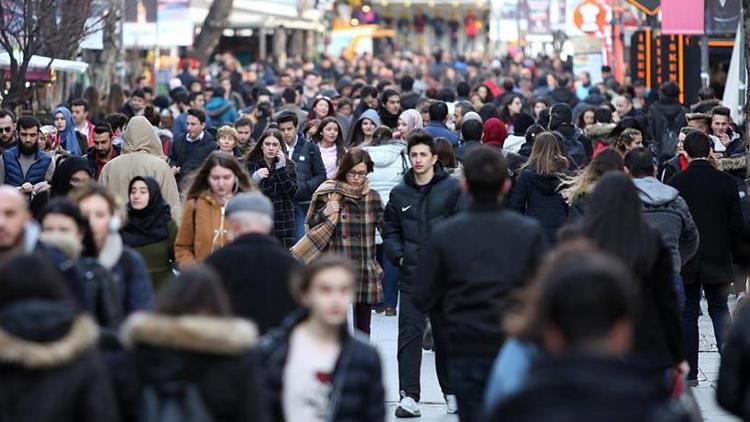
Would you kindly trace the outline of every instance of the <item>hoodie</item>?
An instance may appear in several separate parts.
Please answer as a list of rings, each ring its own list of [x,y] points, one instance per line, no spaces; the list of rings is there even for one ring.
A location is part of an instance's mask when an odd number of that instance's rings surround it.
[[[144,116],[137,116],[131,119],[123,135],[123,142],[121,155],[108,162],[103,168],[98,183],[108,188],[123,204],[128,202],[129,185],[131,180],[137,176],[145,177],[150,176],[157,180],[163,196],[170,207],[172,216],[175,221],[181,221],[181,205],[176,180],[163,152],[162,145],[152,126]]]
[[[374,169],[368,178],[371,189],[375,190],[380,196],[383,204],[387,204],[389,199],[391,190],[403,180],[404,174],[410,169],[410,164],[405,152],[406,148],[404,144],[399,142],[395,142],[372,146],[364,146],[363,149],[368,152],[374,164]],[[382,244],[382,239],[380,233],[376,231],[376,244]]]
[[[699,234],[687,204],[675,188],[662,183],[653,177],[645,177],[633,179],[635,185],[642,203],[644,219],[660,233],[672,256],[672,262],[675,274],[679,274],[683,263],[687,261],[694,256],[698,249],[699,243]]]
[[[346,145],[350,148],[352,147],[352,143],[354,140],[354,135],[357,131],[361,130],[362,121],[366,119],[372,121],[375,125],[377,127],[382,125],[378,112],[374,109],[367,109],[357,118],[354,124],[351,128],[348,139]]]

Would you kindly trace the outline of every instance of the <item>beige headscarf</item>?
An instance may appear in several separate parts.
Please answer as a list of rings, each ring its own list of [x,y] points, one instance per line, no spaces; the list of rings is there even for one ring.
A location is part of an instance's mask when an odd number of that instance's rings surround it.
[[[150,122],[144,116],[136,116],[131,118],[123,135],[122,153],[125,154],[136,152],[144,152],[160,158],[166,158],[164,155],[161,142]]]
[[[405,121],[407,128],[406,133],[401,135],[401,139],[407,139],[408,137],[414,130],[423,128],[423,123],[421,114],[417,111],[413,109],[408,109],[400,114],[399,119]]]

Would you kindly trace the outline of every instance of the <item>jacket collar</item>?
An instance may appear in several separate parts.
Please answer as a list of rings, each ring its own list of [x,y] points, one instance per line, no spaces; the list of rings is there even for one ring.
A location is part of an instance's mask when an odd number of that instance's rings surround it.
[[[434,173],[433,177],[428,184],[422,186],[430,186],[435,184],[449,177],[450,177],[450,173],[447,172],[441,162],[438,161],[434,167]],[[417,185],[416,179],[413,168],[410,168],[407,172],[404,177],[404,181],[409,185],[413,187],[421,187]]]
[[[244,353],[254,345],[258,337],[258,330],[252,322],[240,318],[197,315],[169,316],[150,312],[137,312],[129,317],[121,329],[120,337],[124,345],[131,348],[138,344],[143,344],[156,347],[219,355],[236,355]]]
[[[274,236],[255,233],[250,233],[242,235],[234,240],[233,244],[237,244],[238,245],[255,244],[276,245],[280,245],[280,242]]]
[[[43,343],[26,340],[16,336],[0,328],[0,362],[15,364],[28,368],[48,368],[62,365],[70,362],[95,345],[98,337],[98,327],[91,317],[84,315],[77,316],[67,334],[57,340]]]
[[[713,167],[709,160],[707,159],[695,159],[689,163],[689,168],[692,167],[699,167],[704,168],[709,167]]]
[[[471,212],[499,212],[503,210],[503,207],[501,203],[494,203],[490,204],[482,203],[477,203],[472,201],[467,209]]]

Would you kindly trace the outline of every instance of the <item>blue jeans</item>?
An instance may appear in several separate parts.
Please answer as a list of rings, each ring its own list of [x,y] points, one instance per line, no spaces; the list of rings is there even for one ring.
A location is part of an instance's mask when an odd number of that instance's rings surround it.
[[[685,304],[686,300],[685,293],[685,286],[682,278],[680,274],[675,274],[673,278],[673,283],[680,313],[680,315],[683,315],[685,310]]]
[[[376,246],[376,258],[382,267],[384,272],[383,284],[384,296],[384,300],[383,305],[390,307],[396,308],[398,297],[397,283],[399,274],[399,269],[385,256],[382,244]]]
[[[720,352],[723,345],[725,324],[729,317],[729,312],[727,302],[729,285],[691,283],[685,285],[685,292],[686,300],[683,315],[683,321],[685,333],[687,359],[690,366],[689,380],[697,379],[698,363],[699,334],[698,321],[700,307],[701,287],[705,293],[708,306],[708,312],[712,322],[716,343]]]
[[[305,220],[308,209],[310,205],[309,203],[302,204],[295,202],[294,205],[294,212],[295,234],[295,239],[298,241],[304,236],[305,232]]]
[[[469,422],[480,421],[483,414],[484,408],[483,403],[485,390],[489,374],[493,364],[493,357],[479,356],[448,357],[448,373],[451,386],[456,396],[458,406],[459,422]]]

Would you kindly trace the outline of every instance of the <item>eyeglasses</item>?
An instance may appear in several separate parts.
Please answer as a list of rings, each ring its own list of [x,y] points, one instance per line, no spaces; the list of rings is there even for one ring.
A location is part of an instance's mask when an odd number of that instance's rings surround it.
[[[10,127],[4,127],[0,128],[0,131],[7,133],[11,133],[12,131],[12,127],[8,126]]]
[[[363,178],[367,176],[368,172],[366,171],[357,172],[355,171],[350,171],[346,174],[349,176],[353,178]]]

